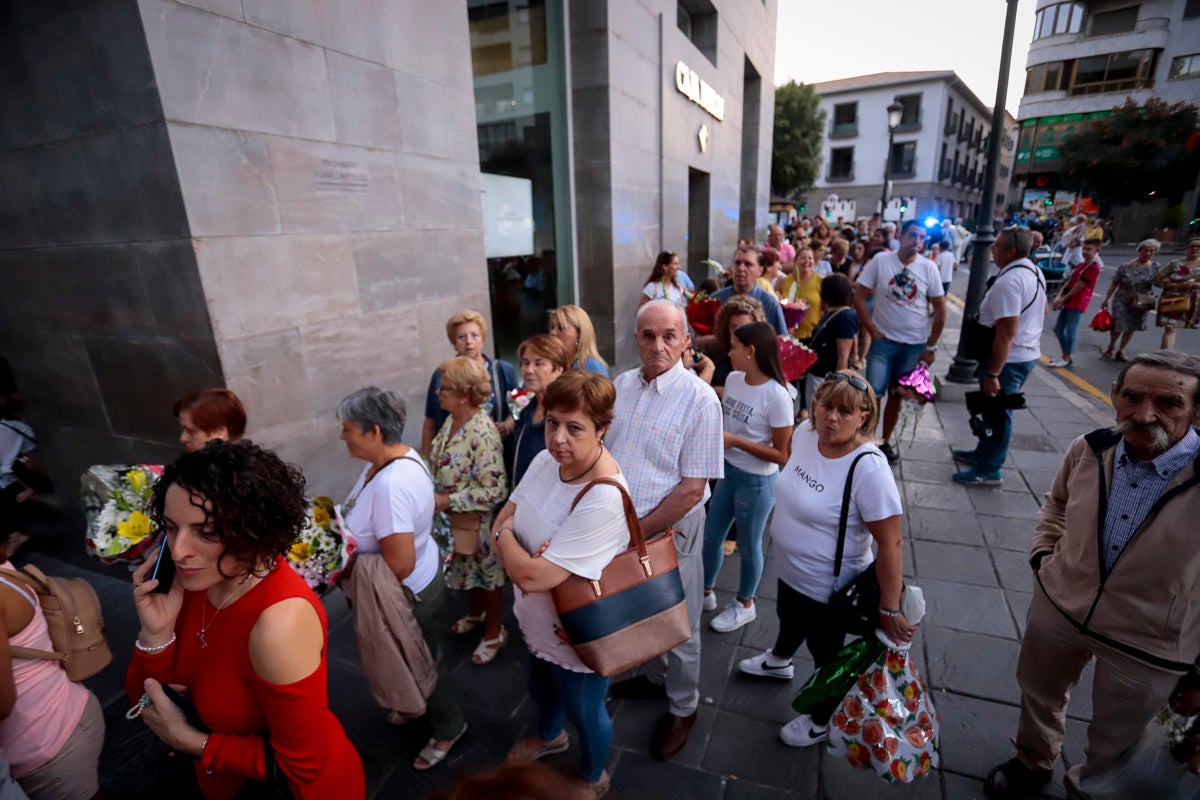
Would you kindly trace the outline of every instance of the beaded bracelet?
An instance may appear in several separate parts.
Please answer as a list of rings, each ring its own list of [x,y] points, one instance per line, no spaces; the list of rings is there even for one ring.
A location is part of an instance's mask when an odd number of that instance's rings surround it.
[[[157,646],[146,646],[141,643],[139,639],[135,639],[135,648],[140,651],[147,654],[156,654],[162,652],[176,642],[176,634],[173,633],[170,639],[164,644]]]
[[[899,617],[903,616],[902,610],[896,609],[887,609],[880,607],[879,612],[883,615],[891,617]]]

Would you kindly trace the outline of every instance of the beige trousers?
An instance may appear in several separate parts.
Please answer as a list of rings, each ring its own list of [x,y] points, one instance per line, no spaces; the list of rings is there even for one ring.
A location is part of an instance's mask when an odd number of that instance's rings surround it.
[[[1092,697],[1094,714],[1088,727],[1084,763],[1071,769],[1076,780],[1096,774],[1118,763],[1122,755],[1139,741],[1149,720],[1166,704],[1181,674],[1164,670],[1110,648],[1078,632],[1036,586],[1016,671],[1021,693],[1021,711],[1016,743],[1020,760],[1033,769],[1052,769],[1061,751],[1065,731],[1066,709],[1070,693],[1089,660],[1096,658]]]

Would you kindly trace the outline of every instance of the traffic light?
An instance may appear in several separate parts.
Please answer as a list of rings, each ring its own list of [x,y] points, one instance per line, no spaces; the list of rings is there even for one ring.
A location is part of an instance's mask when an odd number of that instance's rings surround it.
[[[902,213],[908,211],[908,205],[907,201],[902,199],[900,206],[900,210]]]
[[[800,212],[806,212],[808,207],[807,208],[807,204],[801,204],[799,208]]]
[[[1049,192],[1043,201],[1043,204],[1048,207],[1053,205],[1054,201],[1054,192]]]

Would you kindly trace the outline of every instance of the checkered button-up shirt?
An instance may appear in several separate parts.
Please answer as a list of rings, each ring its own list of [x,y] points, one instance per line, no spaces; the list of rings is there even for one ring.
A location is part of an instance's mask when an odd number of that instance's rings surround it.
[[[1104,557],[1106,574],[1112,569],[1118,557],[1146,518],[1150,510],[1174,477],[1195,460],[1200,449],[1200,437],[1194,429],[1189,429],[1186,435],[1170,449],[1152,460],[1139,462],[1129,458],[1123,438],[1117,445],[1114,454],[1114,470],[1108,497],[1107,511],[1101,545]]]
[[[678,486],[683,478],[723,478],[724,452],[721,404],[711,387],[678,363],[651,381],[645,381],[640,368],[624,372],[615,379],[616,397],[614,420],[605,438],[610,451],[627,479],[638,515],[644,517]],[[706,483],[703,504],[709,494]]]

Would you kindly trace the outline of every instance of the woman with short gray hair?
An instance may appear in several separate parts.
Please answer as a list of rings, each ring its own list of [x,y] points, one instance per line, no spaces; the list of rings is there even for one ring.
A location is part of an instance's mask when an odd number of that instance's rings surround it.
[[[1109,346],[1102,354],[1102,358],[1125,362],[1129,360],[1125,351],[1135,331],[1145,330],[1147,313],[1157,305],[1153,292],[1153,283],[1159,272],[1159,265],[1152,260],[1161,243],[1154,239],[1146,239],[1138,244],[1136,258],[1118,267],[1102,303],[1102,308],[1110,309],[1113,321]],[[1119,337],[1120,345],[1114,353]]]
[[[367,462],[342,508],[342,517],[358,545],[349,578],[363,571],[362,560],[380,557],[386,566],[384,584],[394,575],[395,586],[373,586],[373,593],[410,591],[418,599],[411,608],[433,659],[438,662],[436,683],[425,704],[434,735],[412,764],[416,770],[428,769],[442,761],[466,728],[458,697],[440,653],[439,633],[444,630],[445,586],[442,575],[438,547],[433,538],[434,486],[428,468],[413,449],[401,443],[407,416],[404,399],[395,392],[372,386],[354,391],[340,402],[337,415],[341,423],[341,438],[351,456]],[[370,683],[373,675],[388,674],[390,665],[364,664],[364,671]],[[363,658],[385,651],[371,643],[358,642]],[[406,716],[389,708],[388,722],[404,724]],[[375,697],[388,696],[388,687],[371,685]],[[365,611],[358,603],[352,607],[356,617]],[[408,669],[402,664],[395,664],[394,669]],[[347,594],[356,594],[352,583]],[[382,574],[372,568],[371,575]]]

